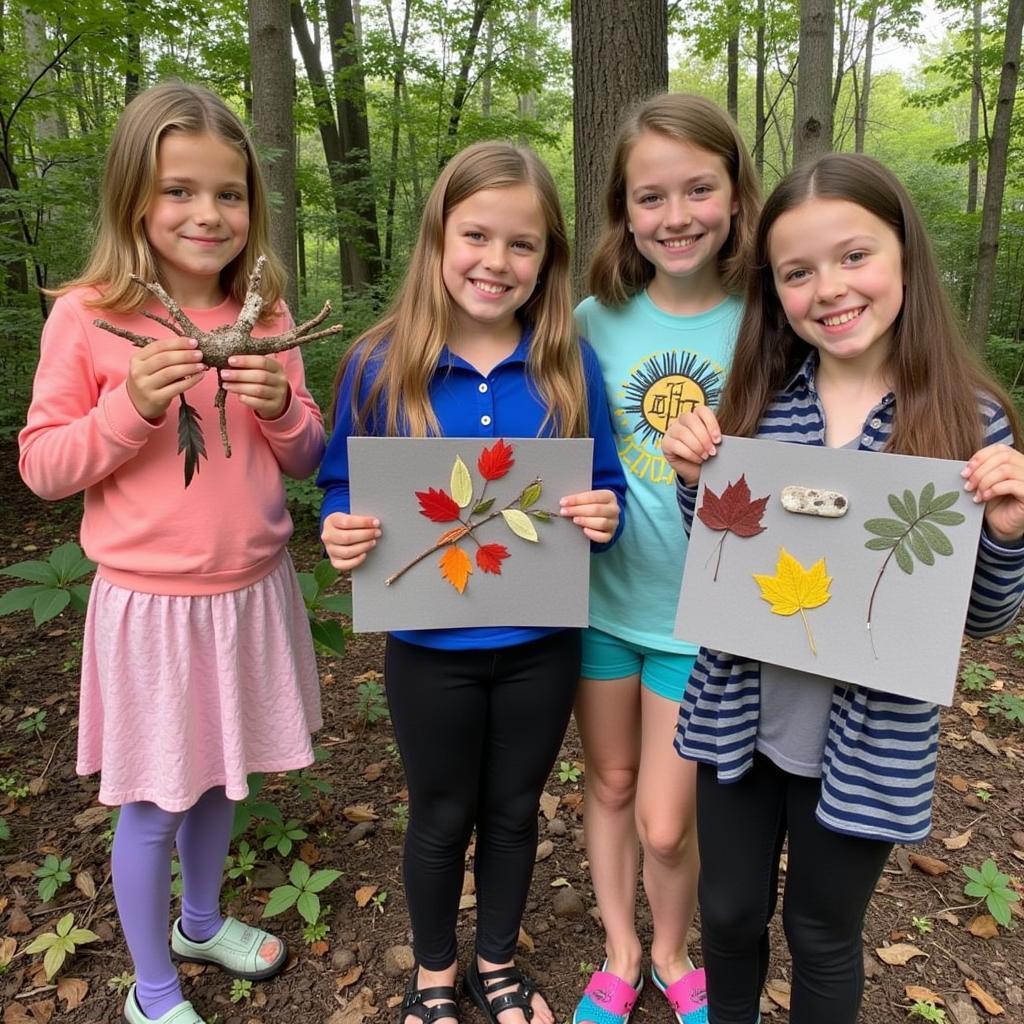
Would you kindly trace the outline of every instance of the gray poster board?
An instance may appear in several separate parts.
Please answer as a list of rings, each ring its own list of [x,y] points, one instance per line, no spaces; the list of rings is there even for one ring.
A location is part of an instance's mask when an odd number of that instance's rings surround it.
[[[984,507],[963,490],[962,462],[727,437],[701,471],[696,508],[701,509],[708,487],[717,496],[744,476],[753,500],[769,495],[761,522],[765,532],[747,538],[711,529],[695,515],[685,566],[676,623],[676,636],[709,648],[854,683],[882,691],[943,704],[952,701]],[[867,520],[889,520],[895,536],[908,529],[889,500],[906,509],[905,495],[909,490],[915,506],[929,483],[937,496],[956,491],[956,500],[945,511],[962,513],[965,521],[950,526],[948,514],[929,517],[925,533],[935,540],[934,526],[945,536],[953,552],[944,555],[927,548],[933,564],[925,564],[915,553],[910,539],[920,548],[922,536],[907,537],[899,560],[912,564],[911,574],[900,569],[894,549],[870,550],[864,544],[880,536],[864,527]],[[791,615],[774,614],[753,574],[775,576],[782,547],[808,571],[822,557],[830,580],[828,602]],[[825,518],[785,511],[779,497],[787,484],[836,492],[848,500],[848,512],[841,518]],[[724,537],[716,582],[714,578],[719,542]],[[921,511],[913,507],[907,511],[912,521]],[[817,653],[810,651],[809,628]]]
[[[587,625],[590,543],[578,526],[558,515],[560,497],[592,490],[593,439],[502,439],[513,448],[514,464],[502,478],[488,481],[485,492],[477,463],[483,449],[492,447],[497,438],[400,438],[350,437],[348,443],[352,513],[378,517],[383,534],[362,565],[352,572],[353,628],[356,632],[477,626],[542,626],[579,627]],[[515,500],[536,477],[541,479],[541,496],[526,509],[538,537],[535,543],[515,535],[500,514],[457,542],[473,567],[462,594],[443,577],[438,563],[446,548],[433,552],[389,585],[384,581],[432,546],[448,531],[460,528],[460,521],[435,522],[422,515],[416,492],[444,490],[449,496],[456,457],[468,468],[474,499],[460,512],[462,523],[481,498],[495,500],[487,513],[473,517],[478,522],[507,505],[519,509]],[[500,576],[482,571],[477,562],[478,544],[503,544],[509,555],[500,562]],[[537,510],[555,513],[548,522],[535,517]]]

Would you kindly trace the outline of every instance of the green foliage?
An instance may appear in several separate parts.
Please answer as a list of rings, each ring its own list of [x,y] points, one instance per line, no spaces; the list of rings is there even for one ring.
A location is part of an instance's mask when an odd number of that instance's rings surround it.
[[[125,995],[135,981],[135,976],[133,972],[125,971],[107,980],[107,989],[119,996]]]
[[[1024,726],[1024,698],[1004,691],[992,694],[986,706],[986,710],[989,715],[1000,719],[1011,726],[1019,728]]]
[[[970,692],[978,692],[987,688],[996,678],[996,672],[984,664],[974,661],[969,661],[962,668],[960,672],[960,684],[963,689]]]
[[[311,799],[318,795],[329,795],[334,791],[331,783],[313,774],[313,767],[286,772],[286,777],[295,785],[300,797],[305,800]],[[323,763],[330,758],[330,752],[321,747],[314,747],[314,766]]]
[[[576,783],[579,779],[581,775],[581,769],[570,761],[560,760],[557,773],[559,781],[563,783]]]
[[[373,912],[383,914],[385,910],[385,904],[388,898],[388,891],[382,890],[373,895],[370,900],[369,904]]]
[[[918,1017],[926,1021],[942,1023],[946,1021],[946,1015],[945,1011],[930,1000],[916,1000],[908,1011],[908,1017]]]
[[[273,889],[261,916],[265,918],[276,916],[295,906],[302,919],[310,925],[316,922],[320,919],[321,908],[318,894],[329,886],[340,877],[341,872],[333,869],[322,869],[311,873],[309,866],[300,860],[293,862],[289,875],[289,883]]]
[[[367,725],[373,725],[382,720],[389,718],[389,711],[383,686],[375,680],[365,680],[357,685],[356,690],[357,694],[356,709],[358,719]]]
[[[305,924],[302,932],[304,942],[308,945],[312,945],[317,942],[323,941],[332,930],[326,920],[331,911],[331,906],[321,907],[321,911],[316,921]]]
[[[1011,652],[1014,657],[1019,660],[1024,660],[1024,625],[1020,625],[1011,633],[1005,637],[1005,642],[1007,646],[1011,647]]]
[[[9,840],[11,835],[10,830],[5,818],[0,817],[0,841],[5,841]]]
[[[92,930],[74,927],[74,914],[68,913],[59,920],[55,932],[44,933],[36,937],[24,952],[31,954],[45,951],[44,968],[47,980],[52,979],[62,967],[67,957],[72,956],[79,946],[100,940]]]
[[[334,616],[351,616],[351,594],[328,594],[324,593],[336,582],[340,573],[326,560],[321,560],[312,573],[304,572],[297,574],[315,643],[328,653],[340,656],[344,655],[350,630],[335,617],[324,619],[319,618],[321,612],[327,612]]]
[[[394,805],[392,812],[390,824],[393,831],[400,835],[404,835],[408,828],[409,814],[409,807],[407,803],[401,802]]]
[[[911,923],[919,935],[923,936],[933,931],[934,927],[933,922],[926,916],[915,916],[911,917]]]
[[[286,856],[291,852],[294,842],[307,837],[307,832],[302,829],[298,820],[290,819],[285,822],[273,821],[266,821],[259,830],[263,850],[273,850],[282,856]]]
[[[46,561],[36,560],[25,561],[0,569],[0,575],[28,581],[30,585],[16,587],[6,592],[0,599],[0,615],[31,609],[37,626],[57,616],[68,606],[79,612],[85,612],[90,588],[88,583],[74,582],[95,570],[95,563],[85,557],[78,543],[68,542],[55,549]]]
[[[279,823],[283,823],[283,816],[279,808],[273,803],[259,798],[265,784],[265,773],[251,773],[247,776],[248,794],[245,799],[236,803],[234,820],[232,830],[232,839],[236,839],[247,832],[254,820],[265,820]]]
[[[228,877],[233,880],[242,879],[248,884],[255,869],[257,860],[257,852],[251,848],[246,841],[242,841],[239,845],[236,855],[228,857],[227,866]]]
[[[16,775],[0,775],[0,793],[15,800],[24,799],[28,794],[29,790],[27,785]]]
[[[1009,927],[1011,920],[1010,904],[1020,901],[1020,896],[1009,886],[1010,878],[999,870],[993,859],[986,859],[982,864],[980,870],[968,865],[963,865],[963,871],[969,880],[964,889],[965,895],[985,900],[988,911],[997,922],[1004,927]]]
[[[34,871],[34,876],[39,879],[38,888],[39,897],[44,902],[50,902],[62,886],[71,880],[69,869],[71,865],[71,857],[61,859],[51,854],[47,854],[42,865]]]
[[[31,714],[17,725],[16,731],[41,738],[42,734],[46,732],[46,723],[47,713],[45,709],[41,709]]]
[[[253,983],[251,979],[235,978],[232,981],[229,998],[232,1003],[238,1003],[242,1001],[248,1002],[252,996],[252,989]]]

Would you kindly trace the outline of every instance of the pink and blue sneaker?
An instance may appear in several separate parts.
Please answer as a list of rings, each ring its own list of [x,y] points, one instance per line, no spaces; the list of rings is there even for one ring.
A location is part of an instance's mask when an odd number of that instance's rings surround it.
[[[644,980],[642,973],[635,988],[622,978],[605,970],[606,960],[602,970],[593,973],[573,1015],[572,1024],[629,1024],[630,1018],[643,986]]]
[[[678,1024],[709,1024],[705,971],[702,967],[688,972],[675,982],[666,986],[652,966],[651,974],[654,985],[662,992],[674,1011]]]

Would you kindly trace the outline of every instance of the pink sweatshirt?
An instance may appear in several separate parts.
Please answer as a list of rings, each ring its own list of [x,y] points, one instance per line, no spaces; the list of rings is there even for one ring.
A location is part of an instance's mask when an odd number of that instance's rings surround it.
[[[183,457],[177,453],[177,398],[159,422],[146,421],[136,410],[125,387],[129,363],[137,350],[131,343],[93,325],[97,316],[145,336],[166,337],[170,332],[140,314],[113,314],[84,306],[84,298],[95,293],[81,288],[59,298],[45,324],[27,424],[19,436],[21,477],[37,495],[56,500],[85,489],[81,538],[86,554],[99,564],[99,575],[120,586],[154,594],[199,595],[232,591],[254,583],[276,568],[293,528],[286,506],[282,474],[301,479],[315,471],[325,447],[322,417],[306,386],[298,348],[275,356],[283,363],[292,388],[289,404],[278,419],[262,420],[230,394],[226,406],[232,458],[223,455],[214,403],[217,382],[214,370],[186,394],[188,402],[200,413],[207,453],[187,490],[184,486]],[[230,299],[210,310],[187,309],[186,314],[204,331],[235,321],[240,306]],[[292,325],[286,310],[271,325],[254,329],[256,335],[277,335]],[[153,299],[150,310],[166,317],[166,311]]]

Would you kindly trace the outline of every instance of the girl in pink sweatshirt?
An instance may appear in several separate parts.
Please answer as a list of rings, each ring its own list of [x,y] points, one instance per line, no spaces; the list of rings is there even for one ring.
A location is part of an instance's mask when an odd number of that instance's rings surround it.
[[[268,256],[261,283],[264,314],[252,334],[278,335],[292,323],[281,298],[283,272],[269,251],[267,201],[254,148],[242,124],[218,97],[197,87],[169,83],[140,94],[123,112],[108,154],[99,231],[89,264],[79,278],[62,289],[45,326],[27,425],[19,437],[23,480],[40,496],[55,500],[85,490],[82,545],[99,566],[90,599],[83,646],[78,773],[101,772],[100,801],[122,807],[112,850],[113,883],[121,922],[137,975],[123,1011],[128,1024],[203,1024],[183,995],[170,957],[214,964],[241,978],[267,978],[283,967],[287,954],[283,941],[219,913],[220,884],[236,801],[247,796],[247,772],[298,769],[313,762],[310,733],[321,726],[317,672],[303,602],[286,546],[292,531],[281,474],[302,479],[317,467],[324,447],[322,417],[306,388],[299,351],[233,357],[224,377],[230,459],[211,430],[217,375],[207,372],[194,343],[144,315],[167,317],[167,311],[128,275],[159,282],[203,331],[234,322],[258,255]],[[186,490],[178,447],[179,397],[187,392],[190,405],[205,414],[207,450]],[[168,943],[171,850],[176,841],[184,883],[182,910]],[[123,330],[159,339],[142,349],[95,325],[100,318]]]

